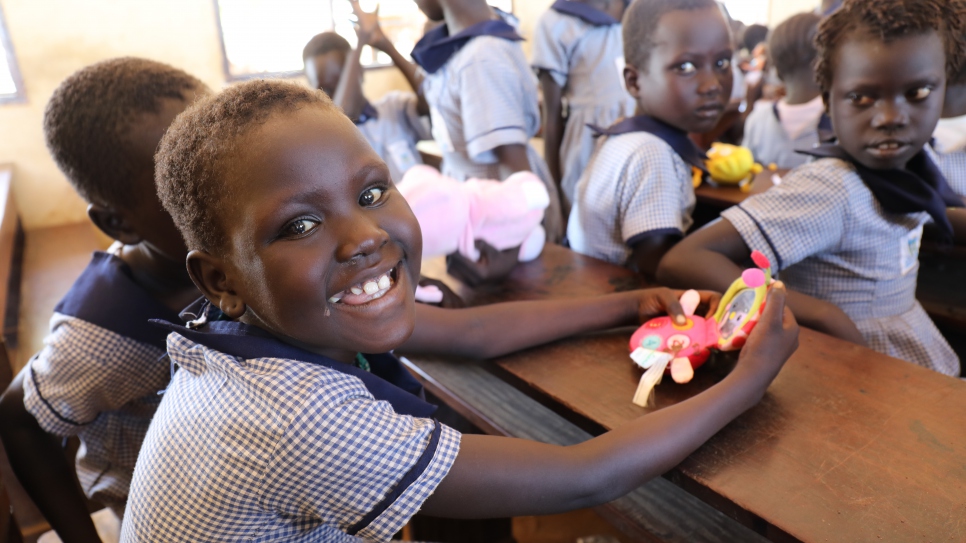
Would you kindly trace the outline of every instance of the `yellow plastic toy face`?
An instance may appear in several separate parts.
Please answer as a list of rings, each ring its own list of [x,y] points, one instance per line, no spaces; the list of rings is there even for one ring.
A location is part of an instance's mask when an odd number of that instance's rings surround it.
[[[755,173],[755,164],[753,155],[749,149],[734,145],[719,143],[713,143],[711,149],[707,154],[708,158],[706,165],[713,180],[720,183],[729,184],[737,184],[747,179]]]

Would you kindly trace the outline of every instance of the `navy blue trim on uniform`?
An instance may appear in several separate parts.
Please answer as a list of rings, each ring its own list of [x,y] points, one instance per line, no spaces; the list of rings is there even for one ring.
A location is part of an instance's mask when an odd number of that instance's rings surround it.
[[[74,426],[83,426],[90,423],[84,423],[78,422],[64,416],[55,409],[44,396],[41,391],[40,383],[32,363],[33,359],[32,358],[29,364],[28,362],[28,367],[30,368],[31,376],[35,384],[37,395],[48,409],[52,413],[61,421]]]
[[[376,120],[379,116],[378,111],[370,102],[366,101],[365,105],[361,111],[359,116],[354,122],[357,126],[365,123],[371,120]]]
[[[650,230],[636,234],[627,240],[625,243],[628,247],[633,248],[638,243],[644,239],[655,236],[662,235],[676,235],[684,238],[684,234],[679,228],[661,228],[659,229]]]
[[[128,338],[165,350],[167,332],[149,324],[149,319],[162,319],[179,323],[178,314],[149,295],[147,291],[134,281],[132,269],[122,260],[111,254],[99,251],[94,253],[90,263],[56,307],[55,312],[83,320]]]
[[[837,158],[852,164],[862,180],[886,211],[899,214],[926,212],[931,216],[943,240],[948,243],[953,240],[953,229],[946,212],[947,208],[964,208],[964,202],[949,186],[943,174],[923,149],[908,162],[905,169],[876,170],[862,165],[837,144],[823,144],[812,149],[800,150],[800,153],[822,158]]]
[[[819,144],[834,142],[837,138],[834,132],[831,119],[825,111],[823,111],[819,118],[816,130],[818,136]],[[780,123],[781,119],[777,101],[774,102],[772,107],[774,116]]]
[[[621,23],[610,15],[593,7],[578,1],[562,0],[558,0],[551,5],[551,9],[560,13],[576,17],[594,26],[609,26]]]
[[[488,20],[471,26],[453,36],[449,36],[449,29],[445,24],[427,33],[417,43],[413,50],[411,55],[414,61],[418,64],[429,74],[433,74],[443,67],[449,60],[456,53],[473,38],[481,36],[493,36],[512,41],[519,41],[524,40],[510,24],[502,20]]]
[[[346,533],[352,537],[370,524],[384,512],[401,496],[403,492],[416,482],[428,467],[434,457],[437,450],[442,427],[439,422],[435,421],[434,429],[431,435],[430,442],[418,460],[395,486],[391,492],[386,496],[358,522],[350,527]]]
[[[604,135],[611,136],[635,132],[648,132],[663,140],[688,164],[697,168],[706,173],[707,168],[705,163],[707,156],[690,138],[686,132],[648,115],[638,115],[620,121],[606,129],[590,124],[586,125],[593,130],[596,136]]]
[[[223,353],[245,359],[271,358],[292,360],[315,364],[359,378],[376,400],[389,402],[396,413],[423,418],[431,417],[438,408],[424,401],[423,387],[405,368],[394,355],[388,353],[374,354],[364,353],[370,363],[371,373],[349,364],[339,362],[325,356],[307,351],[283,342],[260,328],[235,321],[221,321],[205,322],[196,330],[161,320],[152,320],[155,325],[166,332],[175,332],[194,342]]]

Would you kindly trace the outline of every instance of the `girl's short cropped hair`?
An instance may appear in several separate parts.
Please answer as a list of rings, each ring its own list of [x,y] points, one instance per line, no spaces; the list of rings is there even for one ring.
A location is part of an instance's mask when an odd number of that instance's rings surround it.
[[[841,7],[821,22],[815,40],[818,56],[816,67],[816,79],[823,93],[828,93],[831,88],[835,52],[849,34],[858,31],[887,43],[897,39],[924,34],[933,31],[938,32],[943,39],[946,52],[946,69],[948,77],[953,78],[963,61],[963,27],[962,14],[956,15],[945,4],[951,0],[846,0]]]
[[[327,31],[316,35],[312,37],[303,49],[303,61],[313,57],[325,54],[334,51],[338,51],[348,53],[352,48],[348,41],[343,37],[335,32]]]
[[[794,15],[781,23],[772,31],[768,39],[768,54],[771,61],[781,79],[801,71],[813,72],[817,53],[815,42],[815,38],[821,17],[812,11]]]
[[[130,146],[130,131],[139,114],[160,112],[162,99],[168,98],[186,101],[188,92],[208,94],[208,87],[195,77],[169,65],[141,58],[124,57],[103,61],[83,68],[64,80],[54,92],[46,107],[43,122],[45,140],[53,159],[69,181],[86,201],[111,207],[131,206],[138,194],[131,186],[132,178],[150,170],[153,165],[140,163],[132,154]]]
[[[232,193],[226,174],[235,153],[244,151],[237,148],[238,140],[267,121],[270,116],[310,107],[316,107],[341,112],[322,91],[312,90],[300,84],[275,80],[252,80],[228,88],[218,94],[197,102],[176,118],[163,138],[156,155],[155,177],[159,198],[181,233],[189,250],[203,250],[213,254],[225,246],[226,236],[218,212],[223,200]]]
[[[673,11],[683,10],[690,11],[711,8],[719,9],[718,3],[713,0],[633,0],[624,15],[622,29],[626,63],[642,71],[646,71],[650,55],[655,45],[653,40],[659,21],[663,15]]]

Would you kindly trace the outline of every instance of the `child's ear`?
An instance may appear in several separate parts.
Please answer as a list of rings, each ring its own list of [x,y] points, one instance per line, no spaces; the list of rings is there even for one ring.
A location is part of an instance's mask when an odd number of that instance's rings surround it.
[[[97,204],[90,204],[87,209],[88,216],[98,229],[111,238],[116,240],[125,245],[135,245],[141,242],[143,238],[135,231],[130,223],[124,215],[113,209]]]
[[[639,82],[640,72],[634,65],[626,64],[623,73],[626,88],[631,96],[636,99],[640,97],[640,93],[641,91]]]
[[[231,287],[229,280],[224,271],[224,263],[218,258],[204,251],[192,250],[187,256],[187,267],[189,275],[196,286],[209,301],[218,306],[225,315],[232,319],[237,319],[245,313],[246,307],[244,302]]]

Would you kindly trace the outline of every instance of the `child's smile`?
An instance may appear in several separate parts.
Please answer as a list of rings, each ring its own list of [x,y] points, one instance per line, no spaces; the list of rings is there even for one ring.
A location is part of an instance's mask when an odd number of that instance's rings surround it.
[[[943,96],[945,85],[945,65],[942,41],[936,33],[907,37],[884,43],[875,38],[856,35],[846,40],[836,52],[831,91],[826,101],[840,145],[861,164],[872,169],[902,169],[930,139],[943,109]]]
[[[224,258],[226,282],[242,304],[243,314],[230,316],[265,329],[286,341],[340,360],[352,360],[356,352],[383,353],[396,347],[411,335],[415,320],[414,291],[421,260],[421,236],[414,215],[391,182],[387,168],[348,119],[336,110],[326,111],[317,107],[304,107],[296,112],[272,116],[266,123],[238,140],[238,151],[228,171],[232,188],[222,217],[230,217],[226,225],[229,249]]]

